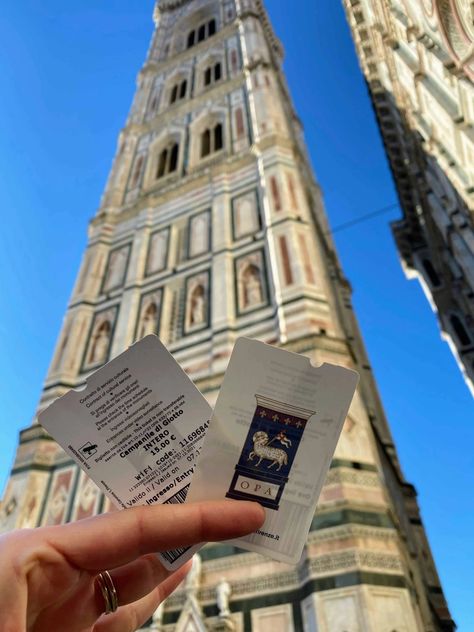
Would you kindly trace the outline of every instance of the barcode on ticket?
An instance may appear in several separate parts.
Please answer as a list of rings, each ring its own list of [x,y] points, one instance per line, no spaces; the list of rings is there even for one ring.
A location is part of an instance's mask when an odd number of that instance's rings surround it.
[[[169,551],[161,552],[161,554],[165,560],[172,564],[192,547],[184,547]],[[188,484],[164,502],[163,504],[179,504],[184,503],[189,489],[189,484]]]
[[[164,504],[175,504],[184,503],[189,489],[190,484],[188,484],[168,499],[167,500],[162,503]]]

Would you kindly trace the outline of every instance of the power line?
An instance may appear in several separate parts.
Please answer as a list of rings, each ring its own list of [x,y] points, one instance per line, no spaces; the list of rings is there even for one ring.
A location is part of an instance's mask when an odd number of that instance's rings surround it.
[[[330,233],[333,234],[340,231],[373,218],[374,217],[384,214],[395,208],[399,207],[399,203],[393,203],[391,204],[361,216],[338,225],[331,230]]]

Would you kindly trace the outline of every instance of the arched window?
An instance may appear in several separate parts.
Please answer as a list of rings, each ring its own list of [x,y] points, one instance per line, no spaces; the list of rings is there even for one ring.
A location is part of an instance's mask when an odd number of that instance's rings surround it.
[[[168,154],[167,148],[163,149],[160,155],[158,165],[157,176],[155,177],[159,178],[163,177],[165,174],[166,167]]]
[[[156,177],[158,179],[173,172],[177,170],[178,165],[179,147],[178,143],[174,142],[163,148],[159,156]]]
[[[223,124],[219,123],[214,127],[214,151],[222,150],[223,146],[223,130],[222,125]]]
[[[207,129],[202,133],[201,138],[201,157],[205,157],[210,154],[211,150],[211,136],[210,131],[211,130]]]
[[[222,123],[218,122],[213,128],[207,128],[202,132],[201,137],[201,159],[209,155],[222,149],[224,145],[223,132],[223,128]]]
[[[169,171],[170,173],[176,171],[178,163],[178,144],[176,143],[172,146],[170,154]]]
[[[220,61],[216,63],[207,67],[204,71],[204,86],[208,86],[212,84],[221,80],[222,76],[222,65]]]
[[[471,344],[471,339],[463,324],[460,318],[454,314],[450,316],[450,322],[453,329],[459,341],[462,346],[467,346]]]
[[[185,98],[187,90],[187,80],[185,79],[180,82],[176,83],[171,90],[170,95],[170,105],[174,104],[178,100]]]
[[[422,263],[425,270],[427,274],[431,284],[434,287],[440,287],[441,283],[440,279],[434,267],[429,259],[423,259]]]
[[[193,29],[188,35],[187,42],[187,48],[191,48],[196,44],[201,42],[212,36],[216,33],[217,29],[217,24],[214,18],[208,22],[200,25],[197,29]]]
[[[172,104],[176,101],[178,93],[178,85],[174,85],[171,91],[170,100],[170,104]]]

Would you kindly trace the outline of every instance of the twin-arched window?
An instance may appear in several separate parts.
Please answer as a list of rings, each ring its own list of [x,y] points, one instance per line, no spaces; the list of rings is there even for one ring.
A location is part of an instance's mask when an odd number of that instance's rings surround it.
[[[173,142],[162,149],[162,150],[159,156],[156,177],[158,179],[163,177],[176,171],[178,166],[179,146],[177,142]]]
[[[220,61],[214,64],[207,67],[204,72],[204,86],[208,86],[219,81],[222,77],[222,66]]]
[[[188,35],[187,42],[187,48],[190,48],[214,35],[216,33],[217,27],[216,21],[213,17],[209,22],[202,24],[197,28],[192,30]]]
[[[208,128],[203,131],[201,135],[201,159],[209,155],[222,149],[223,147],[223,128],[222,123],[218,122],[213,128]]]
[[[182,81],[175,84],[171,90],[170,95],[170,105],[174,104],[176,101],[184,99],[186,97],[187,89],[187,80],[183,79]]]

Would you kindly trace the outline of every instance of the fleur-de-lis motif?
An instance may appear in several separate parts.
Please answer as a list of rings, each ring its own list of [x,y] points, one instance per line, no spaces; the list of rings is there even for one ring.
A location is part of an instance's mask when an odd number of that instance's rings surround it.
[[[260,416],[262,417],[266,417],[266,413],[265,410],[262,409],[260,412]]]
[[[273,415],[272,419],[274,420],[272,421],[279,421],[279,418],[277,414]]]
[[[296,426],[299,428],[301,428],[303,424],[301,423],[303,422],[297,421]]]
[[[289,425],[291,422],[290,418],[288,417],[284,419],[284,423],[287,425]]]

